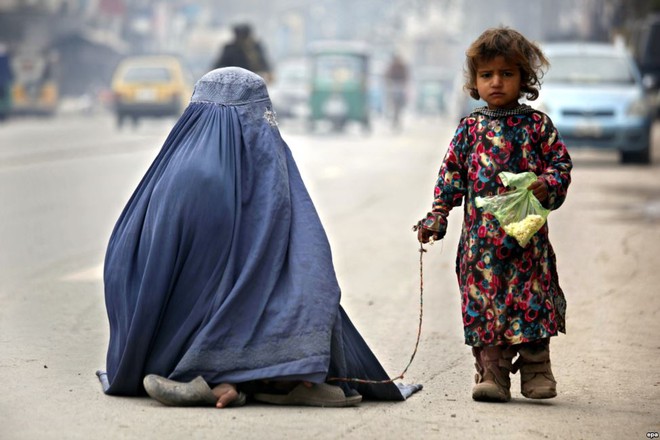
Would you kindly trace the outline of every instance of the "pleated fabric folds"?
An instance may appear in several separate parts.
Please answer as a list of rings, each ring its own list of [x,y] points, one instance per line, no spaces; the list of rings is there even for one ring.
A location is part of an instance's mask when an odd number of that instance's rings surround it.
[[[106,394],[142,395],[142,378],[147,374],[156,374],[185,382],[201,375],[209,383],[236,383],[264,379],[325,381],[328,375],[386,379],[386,373],[340,305],[340,294],[326,234],[289,149],[279,133],[265,85],[261,77],[240,68],[225,68],[212,71],[197,81],[191,102],[171,131],[162,148],[125,207],[114,228],[107,248],[104,270],[105,300],[111,332],[106,362]],[[396,385],[356,386],[366,398],[404,400]]]

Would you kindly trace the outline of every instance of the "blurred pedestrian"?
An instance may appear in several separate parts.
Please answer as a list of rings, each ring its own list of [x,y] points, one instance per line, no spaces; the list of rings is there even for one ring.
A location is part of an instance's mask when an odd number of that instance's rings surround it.
[[[172,130],[160,152],[125,207],[111,235],[105,259],[104,278],[106,306],[110,325],[110,340],[107,355],[107,372],[98,371],[106,393],[114,395],[148,395],[166,405],[240,406],[248,396],[265,403],[319,406],[354,406],[364,398],[401,401],[420,387],[392,384],[328,383],[330,377],[353,377],[377,380],[387,379],[387,375],[342,308],[328,239],[289,149],[280,134],[263,78],[242,68],[228,67],[209,72],[196,83],[191,102]]]
[[[230,67],[228,66],[240,67],[251,71],[261,76],[268,83],[272,81],[272,70],[264,49],[259,41],[257,41],[253,35],[252,29],[249,24],[238,24],[233,27],[234,36],[234,40],[224,46],[219,57],[215,63],[213,68]]]
[[[401,56],[395,52],[392,57],[385,74],[386,80],[386,87],[388,100],[388,104],[392,127],[398,130],[401,126],[401,114],[406,104],[406,100],[407,86],[409,78],[409,71],[408,67]]]
[[[549,240],[547,222],[533,237],[526,247],[521,247],[514,238],[507,235],[493,215],[476,207],[474,198],[506,192],[497,174],[503,171],[518,173],[532,171],[538,179],[528,187],[545,208],[558,209],[564,202],[571,179],[572,161],[560,136],[548,115],[518,101],[522,98],[536,100],[542,71],[549,65],[540,48],[515,30],[503,27],[486,30],[467,50],[467,81],[465,87],[474,99],[483,99],[487,104],[461,120],[441,166],[435,188],[432,211],[415,226],[421,243],[444,238],[449,210],[465,201],[464,216],[456,268],[461,293],[465,343],[471,347],[476,360],[477,376],[472,398],[479,401],[507,401],[511,398],[509,372],[521,371],[521,391],[524,397],[536,399],[556,397],[556,382],[550,369],[549,338],[565,331],[566,302],[558,281],[555,256]],[[519,359],[512,365],[512,360],[518,353]]]
[[[11,66],[9,54],[5,45],[0,42],[0,120],[5,119],[9,114],[11,110],[11,90],[13,79],[13,74]]]

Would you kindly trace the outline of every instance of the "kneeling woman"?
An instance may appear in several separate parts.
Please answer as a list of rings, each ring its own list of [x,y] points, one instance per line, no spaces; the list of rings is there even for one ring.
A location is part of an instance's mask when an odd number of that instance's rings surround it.
[[[265,84],[259,76],[240,68],[220,68],[205,75],[196,83],[191,102],[172,130],[156,158],[125,207],[111,235],[104,267],[105,298],[110,327],[106,371],[97,372],[108,395],[148,395],[168,405],[195,405],[236,406],[244,403],[247,395],[263,402],[320,406],[352,406],[364,398],[402,400],[419,388],[384,384],[328,384],[330,377],[356,377],[377,380],[388,379],[385,372],[340,305],[340,294],[327,237],[290,152],[277,127]]]

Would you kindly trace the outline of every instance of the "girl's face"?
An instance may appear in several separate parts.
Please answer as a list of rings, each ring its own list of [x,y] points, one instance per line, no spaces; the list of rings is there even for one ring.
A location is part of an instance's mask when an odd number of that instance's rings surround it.
[[[520,95],[521,79],[520,71],[517,65],[508,61],[502,56],[497,56],[488,61],[482,60],[477,64],[476,79],[476,85],[479,95],[488,105],[489,109],[507,109],[512,108],[518,105],[518,100]]]

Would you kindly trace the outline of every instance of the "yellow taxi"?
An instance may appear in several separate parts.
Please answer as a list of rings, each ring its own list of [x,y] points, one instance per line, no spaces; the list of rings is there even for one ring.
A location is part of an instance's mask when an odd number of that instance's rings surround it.
[[[141,117],[164,117],[169,116],[178,117],[188,104],[192,91],[192,78],[178,58],[173,56],[152,55],[148,56],[133,56],[123,59],[116,68],[112,81],[112,89],[114,100],[114,108],[118,125],[121,127],[126,118],[130,118],[136,125]]]

